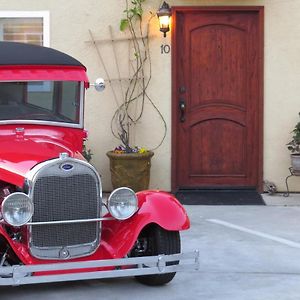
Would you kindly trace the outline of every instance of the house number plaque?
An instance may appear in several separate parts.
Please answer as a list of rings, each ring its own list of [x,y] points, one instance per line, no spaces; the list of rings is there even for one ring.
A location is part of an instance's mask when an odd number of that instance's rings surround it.
[[[166,44],[162,44],[161,47],[161,54],[169,54],[171,49],[170,45]]]

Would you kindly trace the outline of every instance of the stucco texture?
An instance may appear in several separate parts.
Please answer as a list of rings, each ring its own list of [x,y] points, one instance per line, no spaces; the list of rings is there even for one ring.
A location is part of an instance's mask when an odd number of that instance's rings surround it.
[[[195,5],[263,5],[265,9],[265,39],[264,74],[264,178],[275,183],[280,191],[285,189],[284,180],[288,174],[289,160],[289,153],[285,147],[290,138],[290,133],[298,119],[300,91],[300,22],[300,0],[254,0],[184,1],[168,0],[171,6],[178,5],[182,6]],[[73,56],[82,62],[87,68],[91,83],[98,77],[107,78],[95,47],[91,42],[90,29],[96,40],[110,39],[109,25],[111,25],[116,39],[125,35],[119,31],[119,22],[122,17],[126,2],[122,0],[107,1],[99,0],[67,0],[63,1],[53,0],[30,0],[8,1],[0,0],[1,10],[21,10],[30,11],[45,10],[50,12],[50,46]],[[161,54],[161,44],[171,44],[170,33],[164,38],[158,29],[157,18],[152,19],[150,29],[150,45],[152,61],[152,79],[147,92],[166,120],[168,130],[165,141],[155,152],[152,162],[150,188],[171,190],[171,54]],[[116,102],[109,83],[104,93],[97,93],[93,89],[89,89],[86,96],[85,119],[85,126],[89,133],[88,146],[94,154],[92,162],[96,167],[102,176],[104,191],[111,190],[109,163],[105,153],[119,144],[118,140],[113,137],[110,130],[110,122],[116,107]],[[163,135],[163,123],[150,105],[146,105],[143,118],[137,125],[136,134],[134,140],[135,144],[149,148],[155,147]],[[111,43],[97,44],[110,70],[110,76],[114,78],[117,76]],[[150,10],[154,12],[158,9],[162,1],[158,0],[147,0],[144,6],[146,12]],[[291,191],[300,191],[300,178],[295,176],[291,181]],[[117,46],[117,55],[121,61],[125,59],[126,46]],[[126,73],[125,67],[121,66],[121,71]]]

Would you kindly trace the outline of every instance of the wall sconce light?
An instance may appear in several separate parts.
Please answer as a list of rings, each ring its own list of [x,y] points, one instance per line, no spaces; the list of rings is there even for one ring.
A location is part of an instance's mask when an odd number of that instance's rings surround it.
[[[169,5],[164,1],[162,5],[158,11],[157,14],[159,21],[160,31],[163,32],[164,36],[165,37],[166,37],[166,33],[170,30],[170,24],[171,10]]]

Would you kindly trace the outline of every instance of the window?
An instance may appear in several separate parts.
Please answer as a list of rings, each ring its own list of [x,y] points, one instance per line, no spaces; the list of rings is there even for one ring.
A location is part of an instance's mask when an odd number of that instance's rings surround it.
[[[0,40],[5,41],[11,41],[27,43],[44,46],[49,46],[49,12],[45,11],[39,11],[34,12],[26,11],[0,11]]]
[[[53,122],[79,124],[80,120],[80,105],[82,97],[83,85],[80,81],[52,81],[32,82],[0,82],[0,122],[5,120],[12,121],[21,120],[27,123],[34,123],[38,121],[49,122]],[[36,84],[44,88],[36,88]]]

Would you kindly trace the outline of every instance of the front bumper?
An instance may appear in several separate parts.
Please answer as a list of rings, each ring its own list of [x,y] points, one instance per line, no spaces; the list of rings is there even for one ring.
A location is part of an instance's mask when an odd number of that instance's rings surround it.
[[[164,255],[141,257],[128,258],[104,260],[64,263],[32,265],[19,265],[0,267],[0,286],[19,285],[55,282],[96,279],[106,278],[123,277],[142,275],[159,274],[183,271],[188,270],[197,270],[199,267],[199,251],[197,250],[190,253],[184,253],[168,255]],[[65,272],[67,271],[71,272],[66,274],[45,275],[31,276],[32,273],[39,272]],[[98,271],[97,268],[102,268],[105,267],[110,267],[115,268],[112,270]],[[170,262],[177,262],[180,261],[180,264],[170,265],[166,264]],[[79,273],[72,273],[73,270],[83,270]],[[86,272],[86,269],[95,269],[95,271]]]

